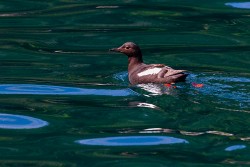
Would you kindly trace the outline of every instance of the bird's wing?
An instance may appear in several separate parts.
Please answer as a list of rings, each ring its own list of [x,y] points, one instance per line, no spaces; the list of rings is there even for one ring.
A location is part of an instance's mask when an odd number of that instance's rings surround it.
[[[167,66],[163,68],[162,68],[160,72],[158,73],[157,78],[165,78],[175,75],[185,72],[185,70],[177,70],[170,68],[172,67],[167,67]]]

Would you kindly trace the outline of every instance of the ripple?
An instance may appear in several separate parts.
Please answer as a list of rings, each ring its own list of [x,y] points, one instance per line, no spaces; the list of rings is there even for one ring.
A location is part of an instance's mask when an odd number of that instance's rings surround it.
[[[114,74],[113,78],[115,78],[117,80],[123,81],[123,82],[128,80],[128,73],[126,72],[121,72]]]
[[[229,6],[237,8],[246,9],[250,9],[250,2],[229,2],[224,4],[227,6]]]
[[[35,118],[27,116],[20,115],[6,114],[0,114],[0,128],[7,129],[31,129],[43,127],[48,125],[48,122]]]
[[[0,17],[14,17],[23,16],[27,14],[28,13],[2,13],[4,14],[0,14]]]
[[[83,88],[69,87],[59,86],[45,85],[25,84],[3,84],[1,85],[0,86],[0,94],[14,94],[19,95],[17,94],[36,95],[91,95],[110,96],[132,96],[137,95],[139,94],[135,92],[130,89],[113,89],[115,90],[109,89],[95,89]]]
[[[78,143],[84,145],[89,145],[108,146],[147,146],[154,145],[171,144],[186,143],[190,143],[186,140],[182,139],[173,137],[163,136],[128,136],[124,137],[111,137],[101,138],[87,139],[75,141]]]
[[[118,6],[98,6],[95,8],[100,9],[115,9],[120,7]]]
[[[250,103],[248,87],[248,83],[250,83],[250,79],[248,78],[243,77],[227,76],[216,75],[204,74],[190,74],[188,80],[192,82],[203,83],[205,87],[201,88],[197,89],[198,88],[192,88],[196,91],[198,91],[206,95],[209,95],[218,97],[226,100],[230,103],[228,100],[233,100],[238,102],[241,103],[241,108],[245,108],[248,107],[249,103]]]

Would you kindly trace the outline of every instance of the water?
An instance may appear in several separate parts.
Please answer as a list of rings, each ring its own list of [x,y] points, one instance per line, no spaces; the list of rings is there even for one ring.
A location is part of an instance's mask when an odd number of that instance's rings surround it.
[[[166,166],[250,166],[250,151],[250,67],[250,17],[249,2],[245,1],[161,1],[106,1],[58,0],[48,1],[24,0],[0,1],[0,63],[1,67],[0,78],[0,142],[1,166],[135,166],[153,167]],[[163,63],[175,68],[188,70],[190,74],[186,83],[176,84],[177,88],[151,84],[135,86],[130,86],[127,77],[127,58],[123,55],[109,53],[108,49],[119,46],[127,41],[133,41],[141,46],[145,63]],[[194,87],[195,83],[204,85],[201,87]]]

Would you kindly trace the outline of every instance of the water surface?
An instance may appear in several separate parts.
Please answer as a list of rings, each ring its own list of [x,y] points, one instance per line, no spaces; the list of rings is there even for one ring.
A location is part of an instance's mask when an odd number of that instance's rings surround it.
[[[0,63],[1,67],[0,78],[0,141],[1,165],[6,166],[127,166],[249,166],[250,152],[250,56],[250,15],[249,2],[217,0],[203,1],[174,1],[150,0],[143,2],[135,0],[127,1],[108,1],[58,0],[48,1],[24,0],[0,1]],[[127,76],[127,59],[124,55],[109,53],[108,49],[119,46],[128,40],[139,44],[144,55],[144,63],[163,63],[174,68],[187,70],[190,74],[185,83],[176,84],[176,88],[151,84],[135,86],[130,85]],[[202,88],[194,87],[195,84],[203,84]]]

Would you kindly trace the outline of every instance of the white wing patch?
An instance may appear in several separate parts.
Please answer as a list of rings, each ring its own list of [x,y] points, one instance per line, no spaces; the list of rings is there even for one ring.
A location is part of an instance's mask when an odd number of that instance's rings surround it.
[[[160,72],[162,68],[151,68],[153,69],[148,69],[142,72],[138,73],[139,78],[140,77],[143,76],[156,74]]]

